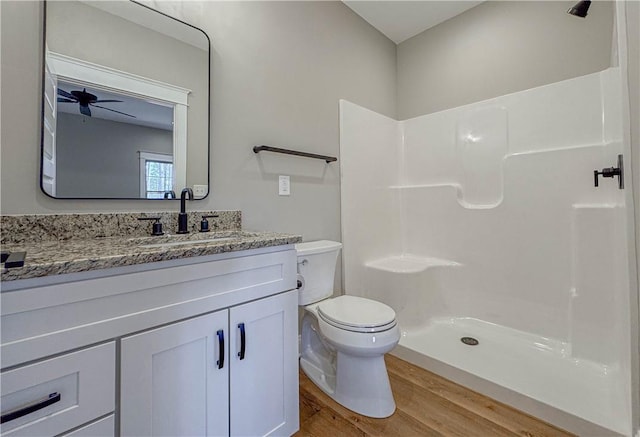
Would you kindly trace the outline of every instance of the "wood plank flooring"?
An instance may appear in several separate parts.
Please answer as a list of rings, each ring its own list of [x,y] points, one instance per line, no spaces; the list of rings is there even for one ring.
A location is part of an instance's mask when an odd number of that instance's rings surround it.
[[[384,419],[375,419],[362,416],[347,409],[334,401],[316,386],[300,370],[300,430],[295,436],[333,437],[370,436],[408,437],[419,436],[431,436],[510,437],[514,436],[529,437],[567,437],[573,435],[524,413],[388,354],[386,362],[397,407],[396,411],[391,417]]]

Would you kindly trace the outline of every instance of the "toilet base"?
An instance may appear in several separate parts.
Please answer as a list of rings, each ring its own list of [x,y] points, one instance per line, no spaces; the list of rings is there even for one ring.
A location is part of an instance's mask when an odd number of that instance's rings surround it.
[[[300,361],[300,365],[305,374],[324,392],[338,403],[359,414],[374,418],[385,418],[391,416],[395,411],[396,406],[391,390],[383,355],[376,357],[358,357],[337,352],[335,368],[321,369],[303,357]]]
[[[316,366],[302,357],[300,360],[300,367],[308,378],[326,394],[333,399],[335,391],[335,374],[328,374],[324,372]]]

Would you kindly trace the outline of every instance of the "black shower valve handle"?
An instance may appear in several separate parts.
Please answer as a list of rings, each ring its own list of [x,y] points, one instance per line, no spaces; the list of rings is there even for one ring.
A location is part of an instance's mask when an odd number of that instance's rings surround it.
[[[600,175],[603,177],[607,178],[611,178],[620,174],[620,169],[612,167],[608,167],[610,168],[604,168],[599,173],[596,169],[594,172],[594,183],[595,187],[599,187],[598,180],[598,176]]]
[[[594,186],[597,187],[599,186],[598,177],[599,175],[606,178],[612,178],[615,176],[619,176],[620,174],[620,168],[610,167],[608,168],[603,168],[600,172],[596,170],[594,170]]]
[[[599,186],[598,176],[601,176],[605,178],[609,178],[618,177],[618,184],[620,189],[624,189],[623,164],[623,156],[618,154],[618,167],[612,167],[604,168],[600,171],[594,169],[594,186],[597,187]]]

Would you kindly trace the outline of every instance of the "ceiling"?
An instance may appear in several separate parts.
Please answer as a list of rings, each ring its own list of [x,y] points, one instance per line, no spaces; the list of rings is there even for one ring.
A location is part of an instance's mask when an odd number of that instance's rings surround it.
[[[418,1],[395,1],[391,0],[380,1],[342,0],[346,5],[390,39],[398,44],[469,9],[482,3],[484,1],[459,1],[455,0],[441,1],[422,0]]]
[[[138,125],[166,130],[173,130],[173,107],[150,101],[140,97],[135,97],[123,94],[118,94],[110,92],[87,85],[81,85],[61,80],[58,83],[58,88],[68,92],[76,90],[84,90],[97,96],[99,100],[120,100],[117,102],[95,103],[103,109],[91,104],[90,109],[93,118]],[[80,115],[78,103],[68,103],[60,102],[57,106],[58,112]],[[102,108],[107,108],[133,115],[135,117],[130,117]]]

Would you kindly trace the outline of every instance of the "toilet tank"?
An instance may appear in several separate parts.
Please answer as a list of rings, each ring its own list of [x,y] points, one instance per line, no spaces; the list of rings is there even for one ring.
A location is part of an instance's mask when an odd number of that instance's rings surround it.
[[[301,306],[313,303],[329,297],[333,294],[333,288],[337,258],[342,245],[340,242],[323,240],[296,244],[295,248],[297,252],[297,264],[298,278],[302,283],[302,287],[298,290],[299,294],[299,305]]]

